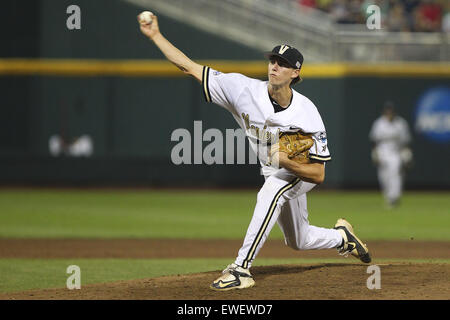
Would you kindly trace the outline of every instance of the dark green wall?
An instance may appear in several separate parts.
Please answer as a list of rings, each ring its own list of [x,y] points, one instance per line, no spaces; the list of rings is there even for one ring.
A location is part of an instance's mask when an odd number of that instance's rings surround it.
[[[173,165],[170,161],[171,149],[178,143],[170,141],[171,133],[178,128],[187,128],[192,134],[194,120],[203,120],[203,131],[215,127],[224,132],[228,128],[238,128],[230,113],[217,106],[204,102],[200,85],[189,77],[167,78],[76,77],[72,78],[50,77],[3,77],[3,94],[2,113],[9,116],[1,118],[3,122],[0,143],[0,178],[5,182],[52,181],[118,183],[122,182],[167,185],[201,185],[209,183],[223,185],[238,183],[249,185],[257,183],[260,179],[257,165]],[[327,165],[326,186],[343,187],[373,187],[377,185],[376,172],[370,161],[370,144],[368,136],[371,125],[380,112],[383,102],[388,99],[395,101],[400,115],[407,119],[412,129],[415,164],[407,178],[408,186],[449,187],[449,181],[445,165],[436,165],[436,159],[450,159],[448,145],[442,146],[425,139],[414,131],[414,111],[417,100],[426,89],[442,84],[442,80],[424,79],[401,79],[346,78],[342,79],[307,79],[295,88],[307,96],[318,106],[327,129],[330,149],[334,160]],[[93,159],[49,159],[48,140],[52,134],[62,134],[69,140],[82,134],[92,135],[95,145],[95,153]],[[24,82],[31,82],[30,89],[25,95],[19,85]]]

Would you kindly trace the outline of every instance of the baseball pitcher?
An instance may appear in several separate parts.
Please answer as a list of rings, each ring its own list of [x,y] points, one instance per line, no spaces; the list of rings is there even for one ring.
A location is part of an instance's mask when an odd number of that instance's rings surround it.
[[[151,24],[140,24],[140,30],[146,36],[160,49],[167,59],[181,70],[199,81],[206,101],[219,105],[229,111],[242,129],[246,131],[250,144],[257,152],[265,180],[257,196],[257,201],[250,224],[241,247],[234,262],[227,266],[220,276],[211,284],[210,289],[222,291],[252,287],[255,283],[250,271],[252,263],[262,247],[275,223],[278,223],[284,235],[286,244],[296,250],[324,249],[335,248],[343,255],[350,254],[368,264],[371,260],[367,246],[357,238],[351,225],[344,219],[338,219],[334,228],[323,228],[309,225],[306,193],[325,180],[325,163],[331,160],[325,127],[316,106],[306,97],[292,89],[292,85],[300,81],[300,71],[303,65],[303,56],[297,49],[285,44],[277,46],[265,54],[268,59],[268,81],[253,79],[238,73],[222,73],[207,66],[199,65],[187,57],[164,37],[159,29],[157,16],[153,15]],[[259,145],[266,145],[268,152],[257,151]]]

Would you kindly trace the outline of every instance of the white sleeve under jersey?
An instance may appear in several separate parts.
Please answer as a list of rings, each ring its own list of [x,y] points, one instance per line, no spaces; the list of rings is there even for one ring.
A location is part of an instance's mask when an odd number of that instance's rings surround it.
[[[231,112],[233,112],[239,97],[251,79],[239,73],[222,73],[204,65],[202,77],[202,83],[204,96],[207,102],[211,102],[219,105]]]

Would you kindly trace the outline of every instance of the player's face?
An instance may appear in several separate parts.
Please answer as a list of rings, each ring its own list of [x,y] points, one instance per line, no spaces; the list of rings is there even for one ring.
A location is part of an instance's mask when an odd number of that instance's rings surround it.
[[[292,80],[298,76],[297,70],[293,68],[284,60],[278,57],[274,56],[270,57],[268,67],[268,73],[269,83],[272,85],[282,86],[290,84]]]

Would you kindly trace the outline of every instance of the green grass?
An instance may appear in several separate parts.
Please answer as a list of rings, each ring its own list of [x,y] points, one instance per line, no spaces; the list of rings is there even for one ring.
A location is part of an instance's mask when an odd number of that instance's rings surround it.
[[[0,259],[0,292],[19,291],[43,288],[65,288],[67,279],[71,275],[66,273],[67,267],[71,265],[76,265],[80,267],[81,273],[81,285],[97,283],[144,278],[148,278],[166,275],[201,272],[218,269],[230,262],[228,258],[221,261],[209,259],[175,259],[171,260],[167,259]]]
[[[204,238],[226,238],[243,239],[256,201],[256,191],[168,191],[146,190],[46,190],[22,189],[22,190],[0,190],[0,238]],[[412,237],[417,240],[450,240],[450,192],[407,192],[403,197],[401,206],[394,210],[386,210],[379,192],[332,192],[316,190],[308,194],[308,206],[311,224],[331,228],[338,217],[346,217],[355,227],[359,236],[364,239],[408,240]],[[0,259],[0,293],[41,288],[64,288],[67,279],[66,268],[73,264],[80,266],[81,270],[82,285],[97,283],[218,270],[230,263],[231,259]],[[269,265],[330,262],[347,263],[352,262],[338,257],[337,259],[257,259],[254,266]],[[271,234],[271,238],[283,238],[280,229],[276,226]],[[408,262],[437,262],[450,263],[450,260],[408,260]]]
[[[0,190],[0,237],[31,238],[223,238],[243,238],[252,215],[257,191],[211,191],[103,190],[41,190],[26,189],[22,190]],[[381,196],[378,192],[331,192],[318,190],[308,193],[308,204],[310,223],[321,227],[332,227],[338,217],[345,217],[354,225],[358,235],[367,240],[386,239],[446,240],[450,240],[450,192],[431,193],[407,192],[404,196],[400,207],[390,211],[384,208]],[[276,226],[270,236],[274,238],[282,238],[281,231]]]
[[[71,275],[66,273],[67,267],[71,265],[79,265],[81,272],[81,286],[89,284],[157,277],[161,276],[221,270],[230,263],[230,259],[0,259],[0,293],[47,288],[65,288],[67,279]],[[340,263],[358,263],[358,260],[341,258],[333,259],[261,259],[255,260],[254,266],[272,265],[295,264]],[[441,259],[427,260],[420,260],[407,260],[408,262],[427,263],[450,263],[450,260]],[[379,259],[376,263],[382,263],[388,260]],[[389,259],[390,263],[398,260]]]

